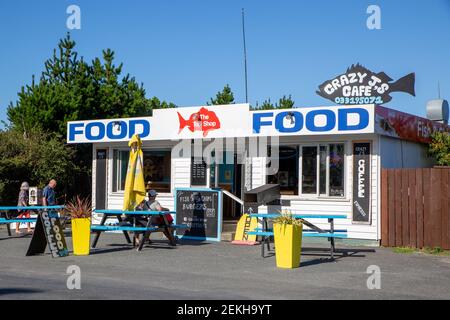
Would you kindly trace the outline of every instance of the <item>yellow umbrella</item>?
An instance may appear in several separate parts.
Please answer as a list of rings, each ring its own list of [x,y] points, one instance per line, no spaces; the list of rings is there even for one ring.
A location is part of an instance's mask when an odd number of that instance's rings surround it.
[[[131,149],[130,151],[129,160],[126,178],[124,196],[123,211],[134,211],[137,205],[139,205],[145,198],[146,193],[143,170],[143,161],[142,142],[138,134],[134,134],[128,144]]]

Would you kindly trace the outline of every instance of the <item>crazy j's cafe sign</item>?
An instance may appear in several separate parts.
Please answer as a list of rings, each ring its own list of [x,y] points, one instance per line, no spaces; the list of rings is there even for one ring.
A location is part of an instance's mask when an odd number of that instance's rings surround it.
[[[415,96],[415,74],[411,73],[395,81],[389,77],[386,73],[382,72],[375,73],[369,70],[360,64],[356,64],[348,68],[346,72],[322,83],[316,92],[319,95],[337,104],[346,105],[369,104],[383,104],[389,102],[392,98],[390,94],[393,92],[403,92]]]

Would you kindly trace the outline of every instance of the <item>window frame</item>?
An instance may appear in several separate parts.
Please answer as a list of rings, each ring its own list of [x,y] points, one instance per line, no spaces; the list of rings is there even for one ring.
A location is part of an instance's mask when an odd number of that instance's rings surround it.
[[[348,171],[347,164],[347,143],[342,141],[330,142],[320,142],[312,143],[300,144],[299,161],[299,198],[306,199],[324,199],[347,200],[347,178],[346,176]],[[343,157],[344,161],[343,166],[344,170],[343,177],[343,196],[331,196],[329,182],[330,184],[330,145],[334,144],[339,144],[343,146]],[[317,182],[316,187],[316,193],[303,193],[302,187],[303,168],[302,164],[303,156],[303,147],[317,147],[316,164],[317,165],[316,172],[316,178]],[[326,184],[326,194],[320,194],[320,147],[325,145],[326,149]]]
[[[112,148],[112,175],[111,179],[112,183],[112,193],[124,193],[124,190],[118,188],[121,187],[118,171],[121,166],[122,159],[119,158],[121,157],[115,157],[117,152],[117,156],[120,152],[129,152],[129,148]]]
[[[123,147],[123,148],[117,147],[119,148],[112,148],[112,155],[113,153],[112,161],[113,161],[112,165],[111,186],[112,194],[124,194],[124,190],[120,190],[118,189],[114,190],[114,184],[119,185],[119,181],[117,179],[119,178],[117,170],[120,166],[120,164],[114,162],[116,161],[114,154],[116,152],[125,151],[129,152],[131,149]],[[157,192],[161,196],[173,196],[174,185],[174,181],[173,174],[174,174],[172,157],[171,155],[170,162],[170,193],[164,192]],[[172,152],[172,149],[168,147],[166,148],[151,147],[149,148],[147,147],[142,149],[143,152],[148,151],[157,151]],[[113,170],[116,169],[116,173],[115,170]]]

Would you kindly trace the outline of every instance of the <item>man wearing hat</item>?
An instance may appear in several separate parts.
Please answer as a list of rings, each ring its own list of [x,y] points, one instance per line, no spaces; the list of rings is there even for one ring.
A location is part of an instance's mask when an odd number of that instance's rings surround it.
[[[137,208],[141,210],[152,211],[171,211],[167,208],[162,207],[160,203],[156,199],[158,193],[152,189],[147,192],[148,200],[149,201],[145,201]],[[164,227],[165,225],[164,218],[169,226],[173,223],[173,217],[169,214],[162,214],[158,216],[152,216],[152,225],[155,225],[159,227]],[[170,227],[169,230],[164,229],[163,231],[164,235],[168,238],[171,245],[176,245],[175,240],[173,235],[173,231]]]

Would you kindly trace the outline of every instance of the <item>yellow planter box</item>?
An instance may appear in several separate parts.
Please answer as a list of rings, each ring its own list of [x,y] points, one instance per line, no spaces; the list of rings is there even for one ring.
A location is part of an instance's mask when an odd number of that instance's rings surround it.
[[[298,225],[278,224],[273,224],[275,247],[276,263],[277,267],[282,268],[295,268],[299,267],[300,263],[301,250],[302,234],[302,225],[296,226]]]
[[[80,218],[71,220],[72,228],[72,235],[73,249],[74,255],[89,255],[90,249],[90,238],[91,218]]]

